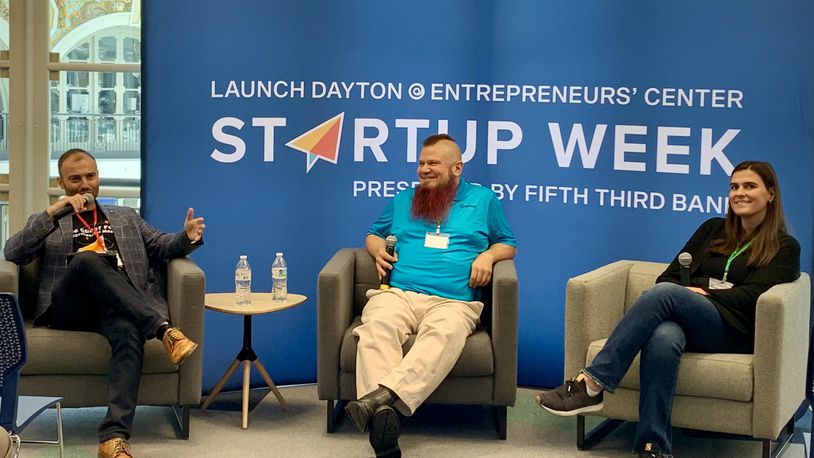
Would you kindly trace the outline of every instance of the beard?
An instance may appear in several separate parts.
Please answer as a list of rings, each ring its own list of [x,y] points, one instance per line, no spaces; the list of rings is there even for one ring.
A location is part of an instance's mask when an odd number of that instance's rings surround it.
[[[425,220],[434,224],[439,224],[446,219],[457,191],[457,184],[450,178],[446,183],[433,187],[419,185],[415,191],[411,206],[411,211],[413,218]]]

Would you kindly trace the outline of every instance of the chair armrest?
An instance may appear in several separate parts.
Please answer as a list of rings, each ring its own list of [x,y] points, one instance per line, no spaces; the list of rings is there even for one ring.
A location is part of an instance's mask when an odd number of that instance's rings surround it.
[[[203,271],[192,259],[185,257],[171,260],[168,264],[167,279],[167,297],[170,315],[173,325],[184,328],[184,333],[189,337],[197,341],[203,338],[203,323],[205,296],[205,276]]]
[[[629,272],[635,261],[620,260],[568,280],[566,291],[565,322],[565,348],[564,377],[568,379],[574,376],[585,367],[585,360],[589,344],[595,340],[608,337],[624,313],[624,309]]]
[[[494,403],[498,405],[513,406],[516,400],[517,376],[518,328],[518,281],[514,260],[505,260],[496,263],[493,269],[492,284],[492,323],[491,336],[495,361]]]
[[[171,260],[168,264],[167,279],[167,295],[170,317],[173,325],[181,328],[185,335],[197,343],[199,347],[184,363],[179,369],[180,384],[179,389],[179,405],[199,405],[201,396],[204,329],[205,279],[204,273],[192,259],[184,257]]]
[[[339,251],[327,262],[318,275],[317,296],[317,316],[318,398],[324,400],[339,400],[339,371],[341,343],[344,334],[350,325],[353,318],[353,305],[354,279],[356,256],[354,249],[348,248]]]
[[[0,292],[9,292],[14,293],[17,297],[19,284],[18,281],[19,269],[17,265],[12,262],[4,260],[0,260]]]
[[[807,362],[808,358],[810,298],[810,279],[807,273],[802,273],[800,278],[793,282],[774,286],[759,297],[757,302],[754,363],[754,384],[753,436],[765,439],[776,439],[781,429],[799,407],[805,396]]]

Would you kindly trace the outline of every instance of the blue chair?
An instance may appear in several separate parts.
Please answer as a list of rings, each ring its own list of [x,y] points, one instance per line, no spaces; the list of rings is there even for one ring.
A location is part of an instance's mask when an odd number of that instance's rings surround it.
[[[52,444],[59,446],[60,458],[64,454],[61,414],[61,405],[62,397],[18,396],[18,387],[20,371],[26,360],[27,353],[26,340],[22,316],[15,295],[11,293],[0,293],[0,425],[12,435],[18,453],[20,444],[19,434],[31,421],[48,408],[56,407],[57,441],[22,441],[28,443]]]

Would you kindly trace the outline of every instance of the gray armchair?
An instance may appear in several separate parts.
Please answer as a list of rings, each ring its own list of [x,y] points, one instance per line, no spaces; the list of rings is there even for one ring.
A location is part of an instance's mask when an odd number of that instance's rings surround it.
[[[764,456],[770,456],[772,440],[782,441],[793,429],[794,415],[805,399],[810,300],[810,277],[804,272],[796,282],[774,286],[758,298],[756,316],[755,354],[716,354],[684,353],[681,362],[672,414],[672,424],[678,427],[751,436],[763,440]],[[565,378],[573,377],[593,360],[622,316],[644,290],[653,285],[657,276],[665,270],[666,264],[636,261],[618,261],[569,280],[566,293]],[[614,394],[605,393],[604,408],[594,415],[635,422],[638,418],[639,378],[639,359],[638,355]],[[606,421],[585,437],[584,417],[579,415],[577,447],[586,448],[612,430],[621,421]]]
[[[107,406],[107,375],[111,349],[107,341],[100,333],[57,330],[32,326],[38,284],[39,262],[35,261],[20,268],[10,261],[0,260],[0,290],[17,294],[26,324],[28,344],[28,360],[21,372],[19,391],[21,395],[64,396],[63,407]],[[203,347],[199,347],[179,368],[170,363],[160,341],[153,339],[145,343],[144,365],[139,395],[139,404],[172,406],[179,423],[179,436],[189,438],[189,408],[200,404],[201,395]],[[201,345],[203,341],[203,329],[205,278],[202,270],[189,258],[178,258],[167,263],[161,262],[151,265],[151,273],[167,295],[170,315],[173,325],[181,327],[187,336]]]
[[[517,350],[517,277],[513,261],[503,261],[495,264],[492,284],[483,291],[484,311],[481,318],[482,323],[468,339],[461,356],[449,375],[428,399],[428,403],[490,405],[494,407],[496,426],[501,439],[506,439],[506,422],[507,406],[513,406],[516,398]],[[327,432],[333,432],[336,419],[347,401],[356,399],[355,364],[357,340],[351,332],[360,324],[362,310],[367,301],[365,291],[379,286],[375,263],[363,248],[346,248],[335,254],[318,275],[318,398],[327,401]],[[410,349],[414,341],[414,335],[403,346],[405,354]]]

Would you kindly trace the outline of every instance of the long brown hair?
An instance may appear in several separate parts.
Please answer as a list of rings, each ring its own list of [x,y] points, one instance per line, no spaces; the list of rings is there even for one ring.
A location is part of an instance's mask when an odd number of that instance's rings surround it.
[[[733,169],[733,173],[744,170],[751,170],[759,176],[767,190],[773,194],[773,198],[767,202],[766,213],[764,219],[753,232],[752,243],[749,248],[749,255],[747,264],[751,266],[764,266],[770,262],[779,250],[778,234],[787,232],[786,222],[782,206],[780,189],[775,171],[769,163],[760,161],[743,161]],[[724,237],[713,241],[710,248],[711,252],[727,255],[731,253],[747,241],[740,217],[736,216],[730,204],[726,217]]]

